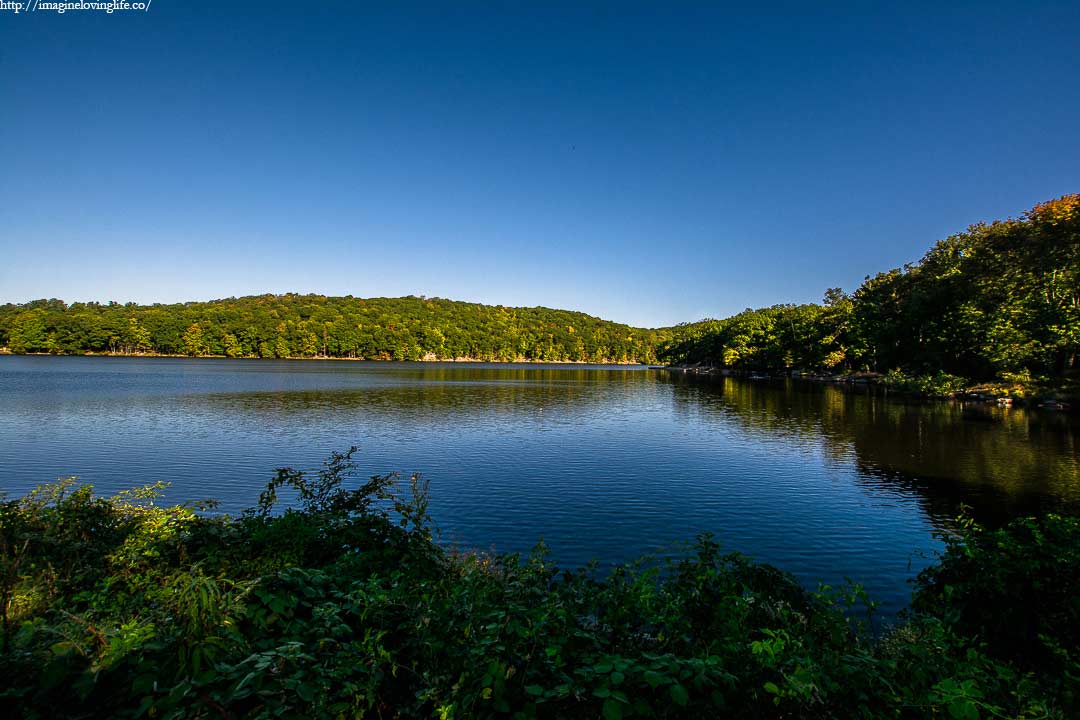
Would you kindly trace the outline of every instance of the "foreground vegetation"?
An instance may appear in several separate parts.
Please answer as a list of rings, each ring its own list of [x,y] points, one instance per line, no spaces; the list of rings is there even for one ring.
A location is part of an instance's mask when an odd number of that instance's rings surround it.
[[[155,487],[103,499],[69,480],[0,504],[1,712],[7,717],[251,717],[551,717],[950,717],[1068,717],[1080,712],[1080,524],[1069,518],[1024,519],[993,533],[965,521],[947,543],[944,557],[918,579],[911,615],[883,636],[872,636],[862,615],[867,600],[857,588],[809,593],[784,572],[720,550],[707,536],[683,558],[660,568],[639,564],[601,577],[588,570],[559,574],[539,550],[529,558],[453,554],[432,542],[426,511],[427,488],[417,476],[401,488],[392,475],[357,482],[351,453],[333,456],[317,474],[280,469],[254,508],[235,519],[197,512],[203,505],[158,507]],[[278,492],[289,493],[292,509],[278,510]]]
[[[744,312],[724,320],[705,321],[677,329],[677,339],[660,354],[672,363],[701,363],[744,370],[802,370],[847,373],[858,371],[893,372],[892,386],[945,396],[980,383],[988,393],[1021,396],[1059,390],[1080,398],[1080,195],[1070,195],[1036,206],[1019,219],[977,225],[935,244],[918,263],[870,277],[850,296],[837,288],[827,291],[823,305],[782,305]]]

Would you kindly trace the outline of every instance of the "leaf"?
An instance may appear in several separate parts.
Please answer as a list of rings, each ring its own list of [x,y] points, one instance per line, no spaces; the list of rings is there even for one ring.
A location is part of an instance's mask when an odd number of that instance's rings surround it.
[[[529,685],[525,687],[526,693],[530,695],[537,696],[543,695],[545,691],[543,687],[539,685]]]
[[[606,699],[603,705],[602,713],[605,720],[620,720],[623,716],[623,705],[617,701],[612,699]]]
[[[957,720],[978,720],[979,716],[979,712],[975,704],[965,699],[959,699],[952,702],[947,706],[950,715]]]
[[[74,642],[66,641],[62,641],[56,643],[51,646],[51,651],[56,655],[60,655],[72,652],[75,648]]]
[[[689,695],[685,687],[677,683],[670,687],[669,691],[672,699],[678,706],[686,706],[689,700]]]
[[[765,691],[774,695],[779,695],[780,691],[778,687],[775,683],[771,682],[765,682],[763,688],[764,686]]]

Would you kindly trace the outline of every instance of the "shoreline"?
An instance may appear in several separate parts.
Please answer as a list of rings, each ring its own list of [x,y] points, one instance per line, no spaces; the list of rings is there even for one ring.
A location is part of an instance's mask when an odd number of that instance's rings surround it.
[[[158,353],[125,353],[113,352],[57,353],[35,352],[15,353],[5,348],[0,348],[0,356],[25,357],[44,357],[145,358],[163,358],[197,360],[257,360],[276,361],[280,360],[297,361],[332,361],[386,363],[421,363],[428,364],[445,363],[468,364],[497,364],[501,365],[524,364],[567,365],[601,365],[625,367],[647,367],[651,369],[668,369],[668,366],[659,366],[641,362],[605,360],[600,361],[564,360],[548,360],[530,359],[521,357],[510,360],[488,360],[469,357],[441,358],[426,357],[415,360],[400,360],[380,358],[367,358],[324,356],[294,356],[267,358],[255,356],[232,357],[225,355],[193,355]]]
[[[77,354],[61,353],[14,353],[5,347],[0,347],[0,356],[182,359],[197,360],[315,361],[382,363],[524,365],[561,365],[627,367],[640,367],[650,370],[662,370],[687,375],[711,377],[731,377],[754,381],[762,381],[790,379],[815,383],[881,389],[884,393],[912,399],[993,404],[1003,408],[1020,407],[1080,413],[1080,398],[1056,388],[1044,388],[1016,385],[1005,391],[1003,382],[967,382],[962,390],[947,393],[927,392],[890,384],[885,374],[874,372],[859,372],[843,374],[832,374],[793,370],[774,372],[735,369],[697,363],[668,365],[623,361],[538,360],[519,357],[512,360],[487,360],[469,357],[441,358],[426,357],[415,360],[321,356],[306,356],[265,358],[256,356],[230,357],[226,355],[190,355],[159,353],[90,352]],[[912,381],[933,376],[908,376]]]
[[[959,402],[976,402],[1005,408],[1018,407],[1076,413],[1080,410],[1080,398],[1058,389],[1034,386],[1014,385],[1007,390],[1003,381],[976,382],[965,380],[965,387],[957,391],[942,393],[921,391],[891,384],[885,374],[873,372],[860,372],[844,374],[831,374],[792,370],[779,373],[771,372],[739,370],[695,363],[691,364],[666,366],[669,371],[698,376],[715,377],[733,377],[756,381],[779,380],[790,379],[825,384],[879,389],[886,395],[892,394],[911,399]],[[909,380],[927,379],[933,376],[908,376]]]

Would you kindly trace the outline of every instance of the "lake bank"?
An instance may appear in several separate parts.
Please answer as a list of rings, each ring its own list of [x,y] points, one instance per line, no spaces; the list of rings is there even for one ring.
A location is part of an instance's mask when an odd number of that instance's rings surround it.
[[[896,371],[888,373],[862,372],[830,374],[817,372],[790,370],[784,372],[744,370],[699,363],[665,366],[669,371],[700,376],[735,377],[756,381],[790,378],[803,381],[849,386],[864,386],[905,397],[932,400],[948,400],[964,402],[982,402],[1003,407],[1022,406],[1069,412],[1080,412],[1080,390],[1071,383],[1052,384],[1013,380],[976,382],[940,373],[936,375],[907,375]]]
[[[205,354],[195,355],[146,352],[137,353],[111,352],[56,353],[44,352],[26,352],[16,353],[5,347],[0,347],[0,355],[36,357],[143,358],[205,359],[220,360],[304,360],[385,363],[462,363],[520,365],[597,365],[653,367],[643,363],[609,360],[600,361],[572,360],[535,360],[522,357],[506,360],[465,357],[442,358],[434,356],[411,360],[401,360],[390,358],[341,357],[333,356],[301,356],[261,357],[257,355],[237,356]]]

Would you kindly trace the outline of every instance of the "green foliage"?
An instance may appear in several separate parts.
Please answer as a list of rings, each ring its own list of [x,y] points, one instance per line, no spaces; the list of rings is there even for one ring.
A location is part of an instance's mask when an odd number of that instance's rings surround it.
[[[938,376],[926,382],[930,394],[948,394],[959,389],[950,376],[986,380],[1022,375],[1057,378],[1059,386],[1078,374],[1080,350],[1080,195],[1069,195],[1034,207],[1020,219],[976,225],[935,245],[918,263],[868,277],[851,297],[830,289],[823,305],[782,306],[746,311],[728,319],[678,327],[673,340],[659,354],[669,362],[702,363],[747,370],[900,371],[909,389],[918,390],[916,378]]]
[[[7,717],[601,718],[800,717],[1064,717],[1075,708],[1080,526],[1069,519],[1023,520],[994,535],[971,527],[951,540],[941,564],[921,575],[913,616],[877,639],[863,617],[873,606],[858,586],[808,592],[787,573],[722,550],[704,536],[679,559],[660,564],[643,561],[600,576],[591,568],[561,573],[549,563],[542,544],[528,557],[449,553],[433,543],[426,513],[427,484],[415,476],[404,490],[395,475],[359,479],[352,450],[331,456],[318,472],[279,469],[253,509],[236,518],[199,512],[206,504],[159,508],[160,485],[104,499],[68,480],[0,505],[0,589],[4,612],[0,709]],[[290,497],[290,507],[278,508],[279,495]]]
[[[661,350],[660,356],[670,362],[713,364],[732,368],[750,370],[779,370],[792,368],[830,370],[840,369],[849,365],[849,347],[845,338],[852,310],[851,300],[840,289],[831,289],[826,296],[826,305],[780,305],[757,310],[750,309],[724,320],[710,320],[677,328],[675,339]]]
[[[909,376],[898,370],[892,370],[884,376],[883,383],[887,388],[901,392],[916,394],[929,397],[939,397],[943,398],[952,397],[964,391],[968,383],[963,378],[940,371],[932,375],[921,375]]]
[[[0,306],[0,347],[7,346],[12,352],[70,354],[101,353],[280,358],[322,357],[391,360],[453,359],[618,362],[655,362],[655,348],[671,335],[666,331],[643,330],[578,313],[544,308],[508,308],[417,297],[367,299],[288,294],[227,299],[210,302],[144,306],[131,304],[65,303],[55,299]]]
[[[0,306],[0,345],[15,353],[154,353],[199,356],[282,358],[321,357],[396,360],[446,359],[623,362],[699,363],[750,371],[899,372],[897,387],[946,395],[956,391],[952,377],[992,382],[1016,375],[1054,379],[1052,385],[1069,390],[1080,380],[1080,195],[1068,195],[1036,206],[1019,219],[975,225],[934,245],[918,263],[868,277],[851,296],[835,288],[827,291],[822,304],[782,305],[742,312],[732,317],[654,330],[638,329],[573,312],[540,308],[509,308],[418,297],[365,299],[311,295],[270,295],[196,303],[145,306],[44,300]]]
[[[1058,685],[1073,707],[1080,710],[1080,522],[1075,518],[1050,515],[1040,518],[1021,519],[991,533],[965,516],[958,533],[944,537],[947,544],[942,563],[929,568],[920,574],[912,605],[917,611],[939,618],[950,631],[969,638],[982,638],[990,655],[1015,662],[1023,670],[1042,673],[1045,683]]]

